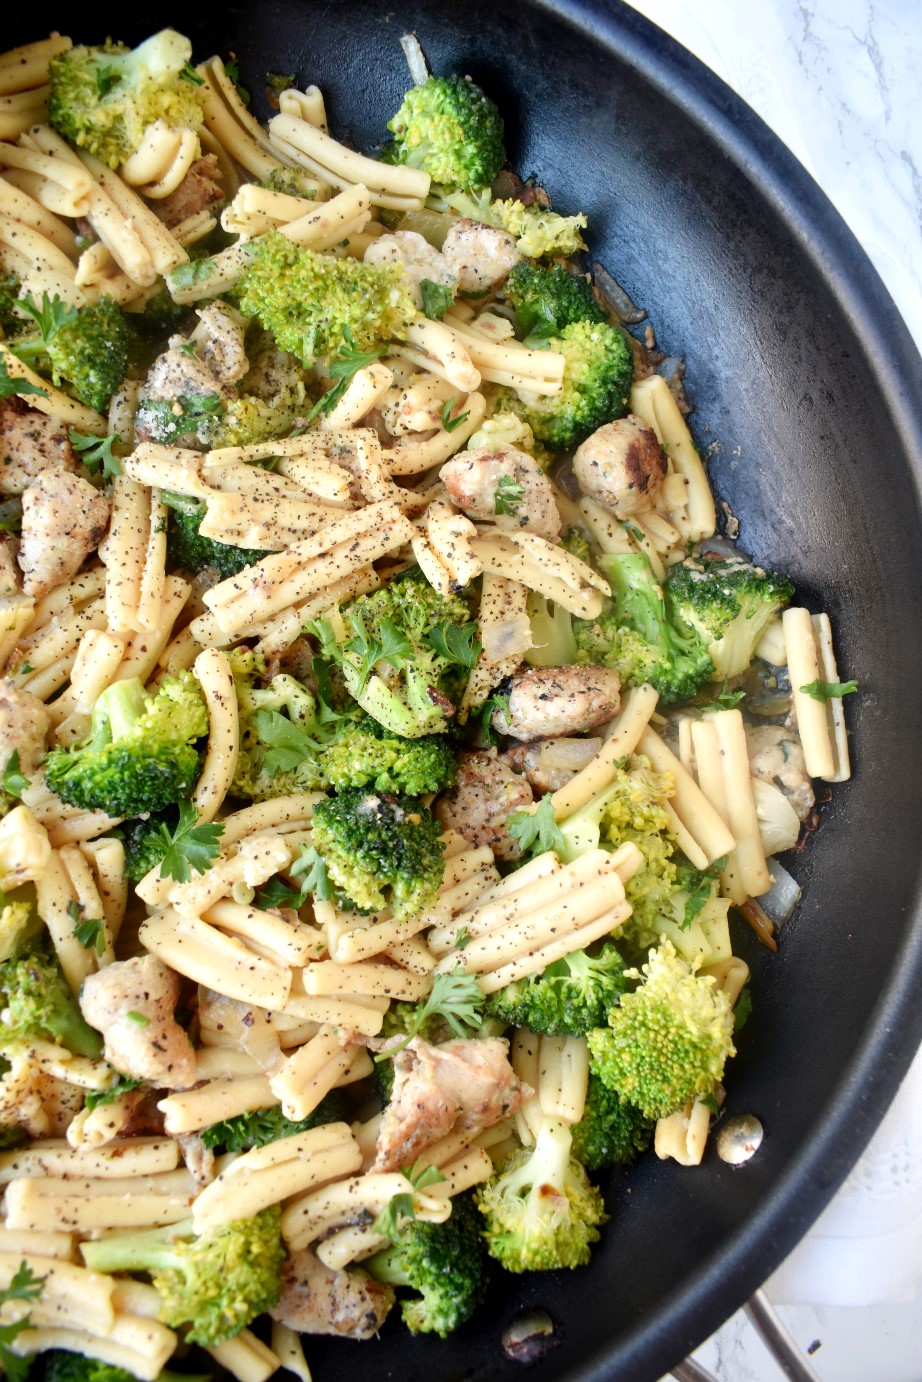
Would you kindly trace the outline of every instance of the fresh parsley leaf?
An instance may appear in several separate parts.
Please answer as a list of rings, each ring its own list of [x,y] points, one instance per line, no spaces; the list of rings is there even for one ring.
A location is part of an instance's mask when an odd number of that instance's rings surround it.
[[[179,74],[181,78],[196,86],[200,86],[204,84],[204,80],[196,70],[190,63],[186,63]]]
[[[121,441],[119,434],[112,434],[104,438],[70,429],[69,436],[72,446],[80,455],[82,462],[92,475],[100,472],[105,481],[122,475],[122,465],[113,453],[113,446]]]
[[[150,1020],[146,1015],[134,1010],[130,1010],[125,1013],[126,1019],[139,1027],[145,1027],[150,1024]]]
[[[311,894],[321,901],[330,901],[334,895],[333,889],[329,881],[325,861],[315,848],[302,845],[300,857],[291,866],[289,871],[293,877],[302,877],[302,904],[307,894]]]
[[[469,417],[469,411],[456,416],[452,417],[452,410],[456,402],[456,397],[454,394],[443,406],[441,414],[441,420],[442,426],[446,432],[451,433]]]
[[[73,924],[73,935],[84,949],[95,948],[97,955],[102,956],[105,950],[105,939],[104,922],[102,918],[88,918],[83,915],[83,909],[79,903],[72,901],[68,904],[68,914]]]
[[[10,376],[6,358],[0,356],[0,398],[18,395],[35,395],[48,398],[48,392],[20,375]]]
[[[486,740],[491,744],[496,744],[498,735],[491,723],[493,714],[499,712],[506,718],[507,722],[510,711],[510,698],[508,693],[494,692],[483,705],[480,712],[481,729]]]
[[[171,285],[178,288],[187,288],[209,277],[213,270],[213,260],[207,256],[177,266],[169,271],[168,277]]]
[[[0,502],[0,531],[17,534],[21,532],[22,520],[22,502],[19,496]]]
[[[50,295],[43,293],[41,303],[37,304],[31,296],[25,293],[19,300],[19,304],[36,322],[42,342],[47,346],[63,325],[75,321],[79,315],[77,309],[63,302],[57,294]]]
[[[337,381],[314,405],[305,419],[306,424],[311,423],[320,413],[329,414],[345,393],[351,379],[357,372],[385,354],[388,348],[386,344],[367,352],[361,352],[356,347],[353,335],[349,328],[344,328],[344,346],[338,355],[330,363],[328,369],[329,377]]]
[[[701,707],[703,712],[712,711],[722,711],[737,708],[745,698],[746,692],[741,689],[733,691],[729,690],[728,684],[725,680],[720,691],[714,699]]]
[[[471,941],[473,937],[467,927],[461,927],[455,935],[455,948],[462,951]]]
[[[142,1082],[138,1079],[115,1071],[117,1078],[115,1083],[105,1090],[87,1090],[84,1099],[85,1107],[90,1111],[113,1102],[123,1094],[131,1091],[139,1087]]]
[[[688,928],[708,903],[713,893],[715,877],[707,873],[701,875],[695,887],[690,890],[686,899],[683,917],[681,924],[683,930]]]
[[[441,1017],[454,1035],[460,1038],[468,1036],[481,1025],[485,995],[476,976],[455,968],[453,972],[436,974],[429,997],[417,1006],[404,1039],[375,1056],[376,1061],[387,1059],[403,1048],[424,1029],[430,1018]]]
[[[173,833],[164,822],[159,826],[159,833],[167,848],[160,865],[160,878],[169,877],[180,883],[189,882],[193,871],[201,874],[211,867],[219,852],[219,840],[224,830],[223,824],[215,823],[197,824],[198,814],[192,802],[183,800],[179,805],[179,821]]]
[[[23,791],[29,786],[30,780],[21,772],[20,758],[18,750],[14,750],[10,755],[3,773],[2,783],[4,792],[13,797],[20,798]]]
[[[269,745],[269,750],[262,755],[266,769],[273,773],[290,771],[300,765],[319,745],[303,729],[280,712],[273,710],[258,710],[253,717],[253,722],[260,740]]]
[[[8,1382],[26,1382],[32,1358],[18,1356],[11,1347],[17,1337],[30,1324],[30,1312],[20,1319],[14,1322],[0,1325],[0,1366],[5,1374]],[[0,1306],[12,1301],[32,1301],[41,1294],[44,1278],[36,1275],[23,1260],[12,1278],[8,1287],[0,1291]]]
[[[473,668],[476,664],[483,648],[477,636],[477,621],[470,621],[462,625],[454,624],[447,621],[441,621],[427,631],[426,638],[436,652],[450,661],[466,668]]]
[[[511,476],[505,475],[499,479],[494,495],[494,512],[498,515],[515,515],[523,500],[525,491],[524,484],[515,482]]]
[[[292,908],[299,909],[306,899],[304,892],[300,889],[293,889],[280,875],[274,875],[258,893],[256,899],[256,905],[262,910]]]
[[[422,308],[426,317],[435,320],[441,320],[454,301],[454,293],[451,287],[437,283],[424,277],[419,284],[422,301]]]
[[[244,105],[249,105],[251,100],[250,93],[241,85],[238,61],[233,53],[225,64],[225,71],[228,78],[235,87],[240,98]]]
[[[411,1192],[400,1192],[392,1197],[389,1203],[379,1215],[374,1225],[374,1231],[394,1239],[399,1230],[401,1219],[416,1218],[414,1199],[415,1193],[435,1184],[444,1182],[446,1178],[438,1168],[428,1163],[420,1168],[420,1159],[411,1166],[401,1167],[401,1171],[413,1187]]]
[[[354,694],[356,698],[361,695],[377,663],[382,661],[386,662],[396,670],[400,670],[413,653],[412,644],[390,619],[381,619],[378,638],[369,635],[362,619],[356,615],[352,615],[355,632],[351,638],[342,645],[335,645],[337,659],[342,662],[342,653],[351,654],[350,663],[359,674],[359,685]]]
[[[857,692],[859,688],[857,680],[850,680],[845,683],[816,680],[800,687],[800,691],[808,695],[818,702],[824,703],[832,699],[840,699],[846,695]]]
[[[714,1093],[699,1095],[699,1102],[703,1104],[715,1116],[720,1112],[720,1106]]]
[[[534,855],[553,850],[562,850],[565,841],[557,824],[551,793],[543,797],[536,810],[532,812],[521,810],[514,812],[508,820],[508,832],[519,844],[523,858],[528,852]]]
[[[752,1009],[752,1001],[750,988],[746,986],[741,991],[734,1010],[734,1031],[740,1031],[745,1025],[751,1015]]]

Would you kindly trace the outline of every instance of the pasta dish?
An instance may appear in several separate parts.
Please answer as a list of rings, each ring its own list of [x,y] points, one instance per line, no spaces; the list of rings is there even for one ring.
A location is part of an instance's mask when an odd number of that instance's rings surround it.
[[[467,76],[430,75],[416,40],[403,38],[412,83],[397,112],[381,112],[382,145],[359,153],[330,134],[322,93],[290,74],[243,74],[234,56],[197,62],[184,36],[167,29],[138,46],[87,47],[56,34],[0,56],[0,1019],[0,1365],[19,1382],[38,1353],[49,1382],[154,1382],[195,1343],[242,1382],[263,1382],[281,1368],[308,1382],[311,1334],[370,1339],[384,1326],[447,1336],[483,1305],[491,1273],[584,1268],[614,1209],[600,1173],[648,1153],[692,1168],[702,1161],[749,1003],[748,968],[733,946],[748,924],[770,949],[797,893],[777,855],[803,844],[816,822],[814,784],[849,778],[848,746],[829,618],[799,605],[790,580],[747,559],[718,524],[706,467],[690,434],[682,374],[607,271],[585,272],[585,215],[555,212],[546,188],[509,170],[499,109]]]

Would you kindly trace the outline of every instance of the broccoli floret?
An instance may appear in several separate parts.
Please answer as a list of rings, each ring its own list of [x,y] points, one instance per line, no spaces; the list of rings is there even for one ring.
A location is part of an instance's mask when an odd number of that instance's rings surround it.
[[[251,354],[251,368],[238,385],[238,396],[227,404],[215,432],[213,444],[217,447],[246,445],[288,434],[311,408],[301,367],[288,355],[278,350],[273,343],[265,345]]]
[[[592,1060],[603,1082],[650,1118],[667,1117],[698,1095],[709,1093],[722,1077],[726,1059],[734,1054],[732,1006],[726,994],[716,989],[712,978],[697,976],[695,966],[678,957],[672,944],[668,941],[650,952],[641,974],[628,970],[628,977],[644,978],[635,992],[623,995],[620,1005],[609,1014],[609,1027],[596,1029],[587,1035]]]
[[[136,1376],[125,1369],[98,1359],[63,1350],[51,1350],[42,1353],[42,1376],[45,1382],[136,1382]],[[158,1376],[158,1382],[183,1382],[186,1374],[162,1369]],[[195,1379],[189,1378],[187,1382],[204,1382],[201,1378]]]
[[[69,143],[86,150],[114,169],[138,149],[147,128],[160,118],[173,128],[197,129],[202,121],[203,96],[201,86],[185,76],[193,52],[190,41],[171,29],[165,29],[130,51],[126,45],[110,42],[98,47],[77,46],[53,58],[49,64],[49,116],[52,124]]]
[[[465,681],[469,664],[456,662],[437,647],[428,636],[440,626],[467,626],[470,616],[468,605],[460,596],[442,596],[413,570],[392,581],[383,589],[343,606],[342,616],[349,638],[338,643],[329,619],[308,624],[308,630],[321,640],[322,657],[339,668],[350,696],[374,719],[392,734],[413,738],[445,731]]]
[[[607,1220],[601,1194],[589,1181],[582,1165],[573,1154],[571,1130],[557,1119],[545,1118],[540,1125],[534,1146],[513,1154],[490,1179],[475,1192],[475,1203],[486,1219],[485,1235],[489,1252],[507,1271],[516,1272],[574,1268],[588,1264],[592,1244],[600,1238],[598,1226]]]
[[[215,572],[218,578],[223,580],[258,562],[268,555],[267,551],[237,547],[200,536],[199,529],[206,513],[206,506],[204,501],[164,490],[162,498],[168,509],[167,544],[167,564],[171,570],[182,569],[194,576],[207,568]]]
[[[652,1144],[656,1121],[646,1116],[607,1086],[594,1069],[590,1069],[585,1109],[582,1120],[573,1127],[573,1152],[591,1172],[617,1164],[630,1164]]]
[[[54,1041],[78,1055],[97,1059],[103,1049],[100,1034],[87,1024],[64,976],[47,932],[43,932],[17,946],[10,958],[0,965],[0,993],[6,1012],[0,1027],[0,1046],[37,1040]]]
[[[597,563],[611,585],[612,606],[595,621],[576,621],[577,662],[611,667],[618,671],[623,687],[650,682],[666,703],[691,699],[700,687],[713,678],[714,668],[706,643],[699,633],[671,617],[662,592],[645,553],[602,555]]]
[[[0,961],[8,960],[17,948],[30,937],[39,933],[42,929],[42,924],[29,901],[7,898],[0,894],[2,905],[0,909]]]
[[[523,261],[512,270],[505,283],[504,292],[514,309],[522,335],[526,337],[545,338],[559,334],[564,327],[580,321],[603,322],[608,318],[596,301],[589,280],[558,265],[548,267]]]
[[[709,558],[705,560],[687,560],[671,567],[664,588],[667,612],[674,622],[684,622],[704,641],[713,664],[715,679],[723,681],[740,674],[748,667],[765,629],[794,595],[794,585],[785,577],[742,561]]]
[[[233,1221],[196,1237],[190,1221],[147,1232],[131,1233],[80,1245],[87,1268],[99,1272],[148,1272],[161,1298],[161,1318],[174,1329],[189,1325],[185,1337],[204,1346],[213,1346],[235,1336],[256,1317],[276,1305],[281,1292],[280,1273],[285,1254],[280,1232],[281,1210],[276,1205],[247,1220]]]
[[[313,818],[313,845],[325,862],[330,878],[359,909],[376,912],[388,907],[395,918],[420,914],[435,902],[444,871],[444,850],[439,822],[416,799],[381,793],[370,793],[360,789],[347,789],[315,806]]]
[[[27,297],[21,301],[38,326],[38,334],[17,337],[14,347],[16,355],[24,361],[48,372],[57,386],[65,380],[79,400],[96,411],[103,411],[126,376],[129,353],[129,330],[121,311],[114,299],[107,296],[84,308],[67,307],[58,297],[44,294],[40,307]]]
[[[477,191],[454,193],[432,199],[432,204],[440,209],[450,208],[462,216],[505,230],[516,239],[516,248],[520,254],[529,259],[540,259],[553,256],[570,257],[587,248],[580,232],[587,224],[587,217],[582,213],[569,217],[564,217],[537,203],[528,206],[516,199],[492,200],[489,186]]]
[[[127,820],[113,834],[122,841],[125,851],[124,876],[134,882],[140,881],[153,868],[161,863],[169,847],[163,835],[162,826],[166,826],[172,838],[178,824],[178,811],[174,808],[168,808],[164,811]]]
[[[206,1147],[214,1149],[219,1148],[226,1152],[244,1152],[325,1124],[342,1121],[346,1106],[340,1092],[333,1089],[308,1116],[298,1122],[285,1118],[279,1105],[242,1114],[215,1124],[202,1131],[201,1138]]]
[[[161,810],[190,794],[199,774],[199,755],[193,742],[208,733],[208,715],[200,686],[191,672],[185,671],[174,677],[167,676],[154,692],[147,692],[138,677],[117,682],[104,691],[93,709],[90,735],[78,748],[53,748],[45,763],[45,777],[48,787],[67,803],[84,810],[102,809],[113,815],[128,817]]]
[[[453,1197],[450,1217],[443,1223],[430,1223],[412,1220],[406,1222],[391,1245],[361,1264],[375,1279],[399,1287],[407,1287],[421,1294],[402,1302],[402,1317],[412,1333],[435,1333],[444,1338],[467,1320],[485,1297],[488,1281],[488,1257],[482,1235],[480,1218],[469,1195]]]
[[[626,414],[633,375],[633,355],[624,333],[608,323],[579,320],[566,326],[548,341],[550,349],[563,354],[565,360],[562,392],[553,396],[528,395],[527,401],[511,390],[504,390],[498,398],[496,408],[516,414],[528,422],[538,440],[557,450],[575,447],[600,426]]]
[[[456,76],[431,78],[407,92],[400,108],[388,123],[388,128],[395,137],[387,155],[390,161],[425,170],[436,184],[455,190],[481,187],[491,183],[504,164],[506,156],[503,141],[503,122],[495,105],[472,80]]]
[[[605,1023],[612,1008],[616,1006],[627,985],[623,975],[624,963],[614,943],[606,941],[597,955],[590,955],[584,950],[578,950],[547,966],[541,973],[514,982],[488,996],[486,1011],[489,1016],[500,1018],[508,1025],[523,1027],[541,1035],[578,1037]]]
[[[489,449],[494,450],[510,446],[532,454],[535,448],[534,435],[529,425],[513,413],[496,413],[485,419],[477,430],[471,435],[466,445],[467,450]]]
[[[238,283],[240,311],[245,315],[255,317],[274,337],[279,346],[309,366],[317,357],[334,355],[350,337],[355,350],[370,351],[395,338],[401,338],[417,313],[399,265],[370,265],[348,257],[340,258],[296,245],[274,229],[250,241],[250,257]]]
[[[358,713],[333,713],[296,679],[282,673],[262,689],[255,689],[245,677],[236,680],[241,722],[241,745],[232,791],[237,795],[257,802],[284,794],[328,788],[364,787],[419,796],[453,784],[456,778],[455,754],[447,735],[429,735],[410,740],[391,734],[370,717]]]
[[[575,526],[567,529],[561,539],[561,546],[568,552],[591,567],[595,565],[596,555],[588,538],[582,528]]]
[[[11,273],[7,275],[0,275],[0,329],[5,335],[16,334],[22,329],[24,319],[20,299],[21,283],[15,274]]]

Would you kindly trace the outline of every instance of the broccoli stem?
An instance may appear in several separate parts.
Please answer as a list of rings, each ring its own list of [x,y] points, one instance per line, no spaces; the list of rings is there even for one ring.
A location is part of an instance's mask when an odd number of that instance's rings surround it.
[[[98,735],[105,734],[105,740],[117,741],[128,736],[147,709],[147,697],[140,680],[133,678],[118,682],[106,689],[100,696],[94,707],[92,721],[92,731],[94,743]]]
[[[81,1251],[88,1270],[105,1273],[168,1270],[180,1264],[174,1245],[176,1239],[193,1237],[194,1233],[193,1221],[189,1219],[159,1229],[117,1236],[103,1240],[81,1244]]]

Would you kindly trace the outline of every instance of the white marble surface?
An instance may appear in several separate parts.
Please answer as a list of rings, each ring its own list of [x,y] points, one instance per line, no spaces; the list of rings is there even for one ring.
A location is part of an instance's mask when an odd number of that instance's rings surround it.
[[[919,118],[918,75],[922,67],[922,7],[917,0],[628,0],[634,7],[686,46],[739,93],[783,139],[825,190],[870,256],[922,351],[922,123]],[[922,1055],[884,1127],[824,1216],[764,1289],[803,1352],[818,1344],[809,1361],[822,1382],[920,1382],[922,1371],[922,1190],[916,1123],[922,1118]],[[723,1382],[776,1382],[782,1374],[743,1315],[734,1316],[693,1356]]]

